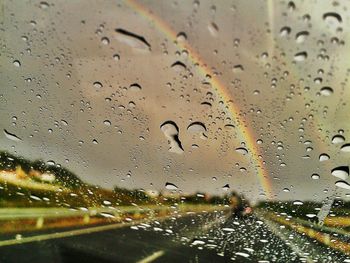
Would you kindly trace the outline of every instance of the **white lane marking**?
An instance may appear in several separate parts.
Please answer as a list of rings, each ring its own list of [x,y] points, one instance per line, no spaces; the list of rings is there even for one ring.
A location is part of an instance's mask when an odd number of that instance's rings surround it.
[[[157,251],[153,253],[145,258],[141,260],[136,262],[137,263],[148,263],[152,262],[163,255],[164,255],[165,252],[162,250],[158,251]]]
[[[61,238],[74,236],[78,235],[87,234],[108,230],[121,228],[131,226],[142,223],[151,222],[157,220],[161,222],[170,218],[171,218],[175,215],[170,215],[159,218],[150,218],[137,220],[130,222],[124,223],[126,222],[99,226],[86,228],[74,230],[59,232],[49,234],[45,234],[28,237],[23,237],[20,239],[14,239],[4,240],[0,241],[0,247],[20,244],[47,240]],[[186,215],[182,215],[183,217],[188,216]],[[201,214],[202,212],[197,213]]]
[[[0,241],[0,247],[5,246],[20,244],[38,241],[42,241],[46,240],[53,239],[68,237],[85,234],[88,234],[96,232],[114,229],[130,226],[136,223],[140,223],[139,220],[138,222],[126,223],[121,223],[109,225],[100,226],[81,229],[66,231],[53,233],[51,234],[45,234],[34,236],[28,237],[24,237],[20,239],[12,239],[8,240]]]
[[[276,226],[276,223],[272,222],[269,220],[260,215],[257,216],[257,217],[264,222],[267,227],[271,230],[271,232],[281,239],[284,243],[292,249],[299,257],[306,258],[306,262],[309,263],[315,262],[310,258],[310,256],[305,256],[304,252],[300,249],[299,249],[297,245],[293,243],[280,231],[278,229]]]

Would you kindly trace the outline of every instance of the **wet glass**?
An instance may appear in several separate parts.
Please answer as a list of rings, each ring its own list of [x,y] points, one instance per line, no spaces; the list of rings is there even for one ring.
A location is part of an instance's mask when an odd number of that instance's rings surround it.
[[[136,0],[114,1],[17,1],[3,0],[0,6],[0,262],[74,262],[83,259],[89,262],[350,262],[350,183],[349,174],[350,130],[348,101],[350,97],[348,55],[350,17],[349,13],[350,3],[346,1],[274,1],[270,0],[228,1],[156,1]]]

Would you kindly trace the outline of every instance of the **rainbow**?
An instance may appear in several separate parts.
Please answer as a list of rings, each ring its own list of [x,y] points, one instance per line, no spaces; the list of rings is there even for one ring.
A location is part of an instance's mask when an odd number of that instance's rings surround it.
[[[181,48],[187,50],[190,59],[194,65],[198,65],[197,70],[204,78],[207,74],[211,76],[211,85],[216,95],[222,98],[226,105],[226,109],[231,116],[233,120],[237,120],[237,123],[241,124],[245,123],[243,119],[239,114],[239,108],[233,103],[229,103],[233,101],[229,91],[221,81],[206,67],[203,65],[206,65],[198,53],[189,45],[187,41],[176,43]],[[272,199],[273,195],[272,190],[272,184],[269,178],[269,176],[264,164],[259,150],[256,146],[256,140],[253,132],[246,125],[238,125],[241,134],[245,140],[247,148],[248,148],[256,168],[258,180],[265,193],[265,195],[268,199]],[[126,2],[130,7],[147,20],[151,22],[169,39],[176,40],[178,34],[171,27],[158,17],[151,12],[145,7],[134,0],[127,0]]]

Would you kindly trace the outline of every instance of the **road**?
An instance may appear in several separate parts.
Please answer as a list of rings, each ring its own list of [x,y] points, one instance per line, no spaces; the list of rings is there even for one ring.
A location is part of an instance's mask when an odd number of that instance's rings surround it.
[[[111,226],[107,229],[100,229],[79,235],[51,238],[52,233],[36,233],[47,238],[46,240],[30,242],[16,245],[0,246],[0,263],[25,262],[35,263],[46,262],[55,262],[59,263],[82,262],[88,263],[92,262],[107,263],[112,262],[116,263],[129,262],[145,263],[150,262],[247,262],[284,262],[325,262],[346,262],[347,257],[341,253],[316,243],[309,238],[286,228],[282,228],[276,223],[253,215],[243,218],[237,218],[227,214],[210,212],[212,213],[193,214],[185,216],[169,218],[162,220],[125,226]]]

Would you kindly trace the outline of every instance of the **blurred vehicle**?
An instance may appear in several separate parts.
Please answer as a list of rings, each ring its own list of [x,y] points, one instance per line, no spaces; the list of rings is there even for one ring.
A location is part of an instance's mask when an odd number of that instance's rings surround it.
[[[231,207],[232,215],[240,217],[248,216],[248,215],[252,214],[253,211],[247,200],[240,196],[232,192],[229,198],[229,202]]]

